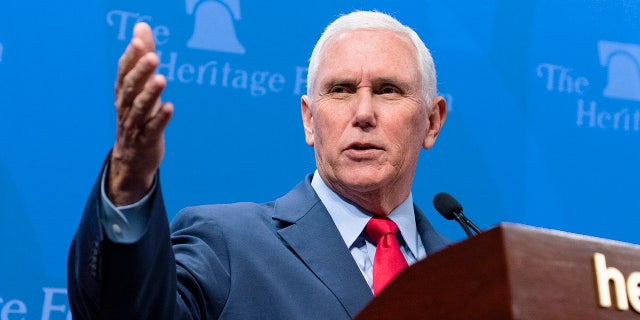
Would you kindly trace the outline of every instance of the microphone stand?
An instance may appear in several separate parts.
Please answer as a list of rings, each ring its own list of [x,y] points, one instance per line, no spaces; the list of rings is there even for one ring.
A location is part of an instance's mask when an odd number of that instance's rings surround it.
[[[462,213],[463,212],[459,212],[455,211],[457,212],[453,212],[454,219],[459,223],[469,238],[473,236],[469,226],[471,225],[474,230],[476,233],[480,233],[479,232],[478,228],[465,217]]]

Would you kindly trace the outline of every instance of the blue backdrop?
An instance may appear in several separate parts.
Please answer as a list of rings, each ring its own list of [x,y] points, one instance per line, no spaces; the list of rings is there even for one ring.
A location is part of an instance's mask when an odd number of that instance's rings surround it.
[[[414,186],[414,197],[438,229],[455,240],[464,236],[455,224],[444,220],[430,207],[433,194],[444,190],[454,195],[465,205],[465,212],[483,228],[510,221],[640,244],[637,228],[640,203],[638,199],[640,119],[640,1],[556,0],[412,1],[285,1],[197,0],[153,1],[131,0],[83,1],[22,1],[0,0],[0,280],[0,319],[69,319],[66,291],[66,254],[86,199],[114,137],[113,85],[117,60],[126,45],[136,21],[146,21],[153,27],[161,60],[159,71],[169,79],[164,99],[175,102],[176,111],[167,133],[167,154],[161,170],[167,206],[171,216],[186,205],[240,201],[268,201],[282,194],[315,168],[312,149],[305,144],[299,108],[300,95],[305,92],[307,59],[323,28],[339,14],[357,9],[375,9],[389,13],[416,30],[432,51],[439,76],[439,92],[449,101],[450,115],[435,148],[422,154]]]

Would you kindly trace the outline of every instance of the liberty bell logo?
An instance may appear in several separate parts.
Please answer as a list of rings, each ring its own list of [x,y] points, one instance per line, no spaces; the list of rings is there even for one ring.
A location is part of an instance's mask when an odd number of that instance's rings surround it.
[[[242,44],[238,41],[235,30],[234,22],[241,19],[239,0],[221,0],[217,1],[209,0],[185,0],[187,13],[194,16],[194,31],[186,46],[190,48],[239,54],[244,54],[245,50]]]
[[[599,41],[598,45],[600,61],[601,65],[608,67],[608,75],[607,84],[603,93],[604,97],[640,101],[640,46],[632,44],[606,41]]]

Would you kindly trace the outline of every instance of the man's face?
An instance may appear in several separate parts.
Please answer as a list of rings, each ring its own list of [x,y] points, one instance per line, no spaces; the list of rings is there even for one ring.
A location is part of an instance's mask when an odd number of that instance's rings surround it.
[[[302,97],[302,109],[306,140],[309,145],[314,146],[318,171],[330,187],[340,194],[357,203],[369,193],[386,190],[384,196],[406,198],[410,190],[421,147],[431,148],[446,114],[443,99],[439,98],[434,105],[434,110],[445,114],[434,119],[437,123],[430,129],[430,114],[421,90],[421,77],[416,58],[415,48],[409,40],[388,31],[366,30],[357,30],[339,34],[327,42],[317,70],[312,97]]]

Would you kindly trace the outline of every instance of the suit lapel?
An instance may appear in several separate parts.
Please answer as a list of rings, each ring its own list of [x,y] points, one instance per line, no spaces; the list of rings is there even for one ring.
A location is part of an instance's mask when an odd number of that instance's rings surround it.
[[[424,246],[426,254],[429,255],[435,252],[444,248],[452,243],[451,241],[443,236],[435,230],[421,210],[414,204],[414,209],[417,228]]]
[[[291,224],[277,231],[278,233],[307,266],[326,286],[335,295],[352,318],[356,316],[373,297],[370,289],[363,277],[352,256],[341,237],[338,230],[326,209],[317,196],[310,185],[310,176],[289,193],[276,201],[274,218]]]

